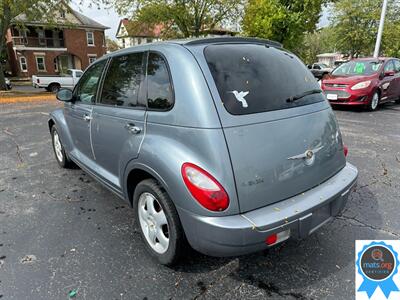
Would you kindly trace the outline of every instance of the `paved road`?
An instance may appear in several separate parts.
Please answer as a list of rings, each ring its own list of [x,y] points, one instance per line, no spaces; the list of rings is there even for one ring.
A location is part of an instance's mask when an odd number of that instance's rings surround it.
[[[0,106],[0,291],[1,299],[67,299],[69,290],[78,289],[77,299],[207,299],[211,298],[228,299],[250,298],[289,299],[354,299],[354,239],[400,239],[399,199],[400,193],[400,106],[389,105],[375,113],[355,111],[336,111],[345,141],[350,150],[348,159],[360,169],[359,187],[352,195],[343,214],[304,241],[290,241],[281,246],[265,252],[236,258],[223,259],[206,257],[191,250],[180,265],[171,269],[157,265],[146,253],[137,230],[132,226],[133,213],[124,203],[80,170],[61,170],[53,157],[46,121],[48,112],[55,108],[58,103],[50,102],[41,104],[16,104]]]
[[[35,88],[31,85],[15,85],[14,83],[12,90],[13,91],[23,92],[30,93],[42,93],[47,91],[43,88]]]

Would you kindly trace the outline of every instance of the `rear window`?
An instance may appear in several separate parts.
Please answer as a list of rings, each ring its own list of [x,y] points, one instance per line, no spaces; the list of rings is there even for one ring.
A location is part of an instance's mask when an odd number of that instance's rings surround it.
[[[311,93],[295,101],[287,100],[320,88],[313,75],[296,56],[283,50],[259,44],[219,44],[205,47],[204,54],[224,106],[229,113],[239,115],[270,111],[311,104],[326,100],[321,93]]]

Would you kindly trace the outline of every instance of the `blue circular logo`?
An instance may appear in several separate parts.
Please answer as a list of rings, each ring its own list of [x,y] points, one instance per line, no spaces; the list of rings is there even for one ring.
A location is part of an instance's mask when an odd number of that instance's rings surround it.
[[[399,291],[399,289],[393,280],[393,276],[397,273],[399,264],[398,255],[391,245],[387,245],[384,241],[379,242],[372,242],[364,247],[358,254],[356,265],[358,269],[358,273],[363,277],[363,281],[357,292],[366,291],[369,298],[372,296],[378,286],[380,287],[387,299],[392,291]]]

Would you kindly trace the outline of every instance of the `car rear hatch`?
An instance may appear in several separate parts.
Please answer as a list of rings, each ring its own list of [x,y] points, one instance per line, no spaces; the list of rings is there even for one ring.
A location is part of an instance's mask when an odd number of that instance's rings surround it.
[[[212,44],[204,48],[205,65],[203,67],[207,79],[217,107],[231,158],[241,212],[245,212],[283,200],[308,190],[324,182],[345,166],[345,160],[340,132],[334,115],[312,74],[296,56],[279,48],[271,47],[261,44]]]

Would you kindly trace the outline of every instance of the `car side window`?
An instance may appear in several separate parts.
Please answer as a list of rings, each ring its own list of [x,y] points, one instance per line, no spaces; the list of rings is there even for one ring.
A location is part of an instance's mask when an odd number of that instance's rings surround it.
[[[77,88],[76,87],[75,100],[77,102],[81,102],[87,104],[93,104],[95,101],[99,80],[106,62],[105,60],[91,66],[82,76],[79,81]]]
[[[156,53],[150,52],[148,57],[147,72],[147,84],[148,90],[147,97],[148,107],[152,109],[166,110],[171,108],[174,103],[172,85],[168,68],[165,59],[160,55]]]
[[[393,71],[395,71],[395,66],[394,68],[393,60],[389,60],[391,61],[388,61],[384,67],[384,72]]]
[[[144,106],[138,98],[141,83],[143,80],[143,53],[133,53],[125,55],[113,57],[107,71],[102,88],[102,91],[99,103],[106,105],[134,107],[139,106]]]
[[[400,72],[400,60],[394,60],[395,72],[398,73]]]
[[[314,69],[316,69],[320,70],[321,68],[319,65],[315,64],[314,67]]]

